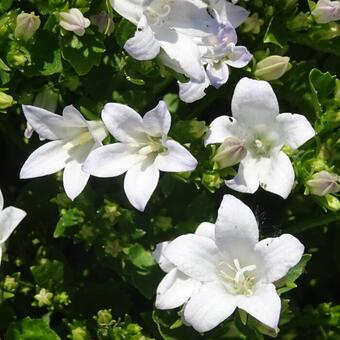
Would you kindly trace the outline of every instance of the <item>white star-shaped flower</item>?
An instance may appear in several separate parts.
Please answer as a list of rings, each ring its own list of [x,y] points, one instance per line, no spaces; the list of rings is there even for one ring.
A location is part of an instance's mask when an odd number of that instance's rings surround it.
[[[145,114],[143,118],[131,108],[125,105],[110,103],[106,104],[102,113],[102,120],[111,134],[120,142],[101,147],[91,153],[83,166],[83,170],[96,177],[112,177],[120,175],[126,172],[124,183],[124,190],[130,202],[136,209],[143,211],[157,185],[159,178],[159,171],[170,172],[182,172],[194,170],[198,163],[188,150],[175,141],[167,137],[171,123],[171,116],[164,102],[160,101],[156,107]]]
[[[134,37],[128,40],[123,48],[134,58],[138,60],[150,60],[159,55],[164,63],[171,68],[185,75],[192,80],[200,81],[204,80],[204,71],[200,60],[201,56],[200,51],[194,40],[195,38],[205,36],[213,33],[217,28],[217,21],[207,12],[207,6],[202,0],[152,0],[148,1],[140,0],[110,0],[111,4],[116,11],[125,18],[137,26],[137,30]]]
[[[245,148],[246,152],[239,153],[243,158],[240,162],[237,176],[225,182],[227,186],[238,191],[248,193],[254,193],[259,186],[286,199],[292,189],[295,177],[292,165],[287,155],[281,149],[286,144],[293,149],[296,149],[314,136],[315,132],[311,125],[303,115],[287,113],[280,113],[277,99],[269,83],[247,78],[242,78],[237,85],[232,100],[232,111],[233,117],[225,116],[218,117],[212,122],[205,141],[206,145],[214,143],[223,143],[232,137],[239,142],[239,147]]]
[[[182,314],[184,323],[190,325],[199,332],[206,332],[212,329],[229,317],[237,307],[242,309],[270,328],[276,329],[279,321],[281,302],[273,282],[283,278],[291,268],[299,262],[303,254],[304,246],[293,236],[289,234],[284,234],[279,237],[266,239],[259,241],[259,231],[255,217],[250,209],[239,200],[230,195],[225,195],[218,212],[218,217],[215,224],[203,224],[195,234],[188,234],[179,237],[169,243],[159,247],[156,256],[162,267],[168,273],[158,287],[157,294],[156,307],[163,309],[175,308],[184,303]]]
[[[18,208],[10,206],[4,209],[3,210],[4,205],[4,201],[3,196],[0,189],[0,263],[1,261],[4,244],[7,240],[14,230],[23,219],[26,215],[26,212]]]
[[[102,145],[102,140],[106,137],[107,133],[103,124],[101,121],[86,121],[78,110],[71,105],[64,108],[62,115],[58,115],[41,108],[27,105],[23,105],[23,111],[28,123],[39,135],[40,139],[52,140],[40,147],[31,154],[22,167],[20,174],[21,179],[33,178],[48,175],[64,169],[63,178],[64,188],[67,195],[71,200],[77,197],[83,190],[89,178],[89,174],[82,171],[81,166],[90,152],[96,148]]]

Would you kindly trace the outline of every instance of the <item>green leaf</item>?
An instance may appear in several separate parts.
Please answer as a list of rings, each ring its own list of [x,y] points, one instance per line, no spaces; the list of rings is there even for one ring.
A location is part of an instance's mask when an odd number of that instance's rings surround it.
[[[56,238],[60,237],[65,235],[66,230],[70,227],[82,224],[84,221],[84,212],[75,207],[67,210],[62,210],[62,215],[59,220],[56,226],[53,236]]]
[[[9,10],[12,5],[14,0],[1,0],[0,3],[0,14],[1,14]]]
[[[133,36],[136,30],[136,27],[126,19],[122,19],[119,23],[115,32],[115,37],[117,42],[119,46],[123,47],[127,40]]]
[[[59,340],[61,339],[49,326],[46,322],[41,319],[32,319],[28,317],[24,319],[13,323],[9,327],[6,334],[6,339],[9,340]]]
[[[31,271],[34,279],[37,285],[41,287],[46,288],[52,291],[56,291],[60,287],[63,285],[64,277],[64,263],[57,261],[49,262],[44,264],[36,266],[31,266]]]
[[[287,274],[284,278],[276,282],[276,286],[279,287],[278,292],[280,294],[284,293],[296,287],[295,281],[304,273],[306,266],[310,259],[311,259],[312,255],[308,254],[304,254],[298,264],[291,268]]]
[[[86,75],[94,66],[98,66],[100,64],[101,58],[102,53],[105,52],[105,47],[103,42],[98,36],[94,35],[84,35],[83,37],[79,37],[75,35],[67,34],[61,39],[60,43],[62,52],[63,58],[68,61],[79,75]]]
[[[10,69],[0,57],[0,70],[6,71],[10,71]]]

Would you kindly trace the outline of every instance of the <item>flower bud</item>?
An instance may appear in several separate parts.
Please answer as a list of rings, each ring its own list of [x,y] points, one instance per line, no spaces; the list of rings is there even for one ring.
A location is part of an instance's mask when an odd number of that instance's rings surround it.
[[[279,79],[282,75],[291,69],[291,65],[289,62],[289,57],[285,57],[274,55],[266,58],[258,62],[256,66],[255,73],[254,73],[257,78],[268,81],[273,80]]]
[[[22,13],[18,15],[16,20],[15,37],[26,41],[32,38],[33,36],[40,26],[41,22],[39,16],[35,16],[33,11],[32,13]]]
[[[246,156],[247,150],[245,146],[243,141],[235,137],[227,137],[217,150],[217,152],[213,159],[221,167],[219,168],[224,168],[232,166],[238,163]]]
[[[74,32],[75,34],[79,36],[83,36],[85,33],[85,29],[90,26],[90,20],[84,17],[82,13],[79,9],[75,8],[71,8],[68,12],[60,12],[60,18],[59,25],[66,30]]]
[[[315,8],[312,12],[312,14],[316,22],[322,24],[328,23],[334,21],[340,20],[340,1],[320,0],[319,0]]]
[[[103,11],[102,10],[99,14],[91,16],[91,23],[96,26],[98,27],[98,31],[109,36],[114,30],[114,24],[113,20],[111,20],[107,12]]]
[[[264,20],[260,19],[259,20],[258,13],[255,13],[246,19],[242,26],[242,28],[243,32],[248,33],[259,34],[261,27],[264,23]]]
[[[14,102],[13,97],[1,91],[0,92],[0,109],[5,109],[13,105]]]
[[[314,174],[311,179],[306,182],[307,185],[311,193],[318,196],[324,196],[331,193],[336,193],[340,191],[339,176],[335,174],[333,174],[323,170],[319,172]]]

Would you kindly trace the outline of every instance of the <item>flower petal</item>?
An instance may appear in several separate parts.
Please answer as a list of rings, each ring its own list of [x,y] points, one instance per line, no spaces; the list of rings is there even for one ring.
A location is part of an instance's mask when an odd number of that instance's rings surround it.
[[[31,127],[38,133],[40,137],[51,140],[64,139],[69,139],[73,137],[79,133],[79,128],[74,127],[70,127],[64,120],[62,116],[53,113],[41,108],[33,106],[27,105],[22,105],[23,111],[26,118]]]
[[[1,189],[0,190],[0,213],[3,209],[4,205],[4,200],[3,195]]]
[[[43,145],[33,152],[28,158],[24,164],[20,172],[20,178],[23,179],[38,177],[48,175],[56,172],[64,168],[70,156],[68,152],[64,147],[65,142],[61,141],[52,141]]]
[[[90,153],[82,167],[83,171],[94,176],[99,177],[113,177],[118,176],[122,174],[132,168],[135,164],[141,160],[141,159],[129,145],[121,143],[116,143],[103,146],[96,149]]]
[[[201,281],[212,281],[217,279],[217,270],[216,265],[219,261],[219,253],[214,241],[206,237],[193,234],[188,234],[175,238],[164,250],[164,256],[177,267],[180,271],[194,279]]]
[[[104,106],[102,113],[102,119],[105,125],[109,131],[118,141],[128,143],[133,143],[146,140],[146,135],[144,130],[142,117],[135,111],[126,105],[119,104],[115,103],[109,103]]]
[[[237,121],[232,117],[226,116],[220,116],[212,121],[204,141],[205,145],[206,146],[210,144],[217,143],[223,143],[223,142],[227,137],[231,137],[235,136],[236,129],[237,125]]]
[[[13,231],[26,215],[26,212],[18,208],[12,207],[11,206],[4,209],[4,210],[0,212],[0,244],[4,243],[6,241]]]
[[[139,21],[143,14],[145,0],[110,0],[111,5],[114,9],[117,12],[123,17],[130,21],[131,22],[136,25]]]
[[[226,290],[220,282],[216,281],[203,284],[197,294],[194,294],[184,308],[184,321],[193,326],[193,328],[199,332],[206,332],[214,328],[230,316],[236,308],[236,297],[228,294]]]
[[[195,232],[196,235],[202,236],[215,240],[215,224],[207,222],[202,222],[197,228]]]
[[[292,149],[296,149],[310,139],[315,136],[315,132],[313,128],[306,118],[303,115],[287,113],[281,113],[276,118],[279,123],[285,137],[286,142]]]
[[[259,284],[253,295],[250,296],[238,295],[237,306],[245,311],[264,324],[272,329],[276,329],[279,321],[281,306],[281,301],[279,297],[273,284]]]
[[[64,119],[64,122],[68,124],[69,126],[80,127],[87,127],[87,123],[85,119],[77,109],[72,105],[69,105],[64,108],[62,115]]]
[[[258,241],[259,237],[259,232],[256,219],[250,208],[237,198],[231,195],[225,195],[218,211],[218,216],[215,225],[215,236],[216,244],[220,251],[229,255],[238,257],[238,253],[253,248]]]
[[[169,241],[166,241],[159,243],[156,245],[156,249],[154,250],[152,254],[158,264],[163,271],[167,273],[171,271],[171,270],[176,267],[164,256],[164,249],[168,246],[170,242]]]
[[[82,192],[86,185],[90,176],[89,174],[82,171],[82,163],[80,163],[75,160],[67,163],[64,170],[63,175],[63,183],[65,191],[68,197],[73,200]]]
[[[158,169],[165,172],[178,172],[193,171],[196,167],[198,163],[197,161],[186,148],[181,145],[177,142],[173,140],[166,140],[163,144],[168,150],[159,154],[158,154],[155,160],[155,164]]]
[[[126,41],[124,48],[134,59],[139,60],[152,60],[158,55],[160,51],[160,47],[159,43],[155,38],[154,33],[151,28],[148,24],[145,16],[142,16],[137,26],[137,29],[134,36]]]
[[[294,183],[295,176],[293,167],[289,158],[286,154],[281,151],[269,158],[261,158],[257,165],[258,169],[258,174],[261,187],[265,190],[271,192],[280,196],[285,199],[287,198],[291,191]]]
[[[219,62],[221,63],[213,64],[208,64],[206,71],[211,85],[217,88],[221,87],[222,85],[226,83],[229,77],[229,71],[228,66],[223,62]]]
[[[237,121],[249,127],[262,123],[269,124],[273,121],[275,121],[275,117],[279,114],[279,109],[277,99],[269,83],[262,81],[250,79],[245,77],[240,80],[236,86],[232,100],[232,112]]]
[[[152,161],[148,159],[144,161],[138,163],[132,167],[128,170],[125,176],[124,183],[124,189],[127,197],[130,202],[136,209],[140,211],[144,211],[145,207],[156,187],[159,179],[159,171]]]
[[[226,61],[227,64],[235,68],[242,68],[246,66],[250,61],[252,58],[252,54],[248,51],[246,47],[242,46],[233,46],[232,45],[231,50],[228,54],[228,58]]]
[[[261,241],[255,246],[255,252],[258,253],[263,260],[263,272],[262,276],[267,283],[272,283],[284,277],[292,267],[296,265],[300,260],[304,251],[304,245],[296,238],[289,234],[284,234],[279,237],[273,238],[268,238]]]
[[[248,155],[241,161],[239,166],[237,175],[233,179],[225,181],[226,185],[230,188],[237,191],[245,193],[252,193],[256,192],[259,186],[258,169],[258,160]]]
[[[173,30],[167,30],[163,29],[158,31],[156,37],[159,41],[161,48],[163,49],[170,60],[174,60],[181,73],[187,76],[191,80],[199,82],[203,82],[205,78],[205,74],[204,69],[201,63],[201,55],[200,51],[198,47],[190,37],[184,35],[177,32]]]
[[[176,308],[180,306],[186,302],[191,296],[195,290],[197,290],[200,285],[200,282],[194,280],[185,275],[175,268],[174,268],[164,277],[158,286],[157,291],[155,306],[159,309],[171,309]]]
[[[203,82],[189,81],[185,83],[178,82],[179,88],[179,96],[181,100],[187,103],[191,103],[201,99],[202,98],[206,95],[205,90],[209,85],[209,80],[207,76],[206,76]]]
[[[143,122],[146,132],[150,135],[154,137],[159,137],[165,135],[167,135],[170,129],[171,123],[171,116],[164,101],[160,101],[156,107],[145,114],[143,118]]]

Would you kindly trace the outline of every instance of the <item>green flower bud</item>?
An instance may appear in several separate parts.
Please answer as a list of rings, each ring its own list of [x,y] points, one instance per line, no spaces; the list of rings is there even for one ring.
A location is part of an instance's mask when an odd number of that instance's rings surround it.
[[[259,34],[261,27],[264,23],[264,20],[260,19],[259,20],[258,13],[255,13],[246,19],[242,26],[242,28],[243,32],[248,33]]]
[[[97,321],[98,325],[102,326],[103,325],[109,325],[112,320],[112,318],[111,309],[103,309],[105,310],[100,310],[97,312],[97,316],[95,318]]]
[[[340,191],[339,176],[335,174],[330,173],[326,171],[321,171],[319,172],[314,174],[311,179],[306,182],[310,192],[311,193],[318,196],[324,196],[331,193],[336,193]]]
[[[15,32],[14,33],[16,38],[21,39],[26,41],[32,38],[33,36],[40,26],[41,22],[39,16],[35,16],[33,11],[30,13],[22,13],[17,16]]]
[[[238,163],[246,156],[247,150],[245,146],[243,141],[236,137],[227,137],[217,150],[217,152],[213,159],[218,164],[220,168],[224,168],[232,166]]]
[[[0,92],[0,109],[5,109],[13,105],[14,104],[14,100],[13,97],[1,91]]]
[[[292,66],[289,62],[289,57],[285,57],[274,55],[266,58],[262,60],[257,63],[256,68],[254,74],[258,79],[269,81],[278,79],[285,73],[290,70]]]
[[[332,211],[336,212],[340,210],[340,202],[337,197],[329,194],[323,197],[326,199],[326,208]]]

